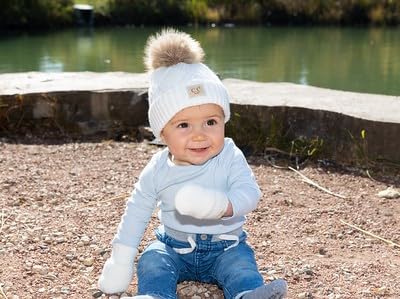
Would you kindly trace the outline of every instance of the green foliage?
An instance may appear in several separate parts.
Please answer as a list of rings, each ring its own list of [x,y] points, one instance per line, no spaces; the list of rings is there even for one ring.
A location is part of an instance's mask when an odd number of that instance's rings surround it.
[[[312,139],[307,139],[303,137],[300,137],[296,139],[291,141],[290,156],[303,157],[301,158],[308,157],[316,157],[321,153],[324,144],[323,139],[322,140],[319,136],[316,137]]]
[[[162,0],[88,0],[84,1],[76,0],[3,0],[0,12],[0,28],[35,28],[42,27],[47,28],[73,24],[73,4],[85,2],[94,6],[97,23],[148,25],[181,25],[189,23],[199,24],[216,23],[259,24],[342,24],[349,25],[360,24],[393,25],[400,23],[400,1],[394,0],[310,0],[306,1],[296,0]]]
[[[185,9],[185,2],[180,1],[168,0],[110,0],[110,16],[114,23],[121,24],[133,24],[138,25],[147,24],[170,25],[182,24],[188,22],[187,15]]]
[[[185,11],[189,19],[193,21],[194,24],[205,23],[211,19],[207,17],[208,11],[208,7],[207,0],[188,0],[186,1],[185,2]]]
[[[370,161],[368,153],[368,148],[367,135],[366,130],[362,129],[360,132],[360,136],[359,137],[355,136],[349,131],[347,131],[354,146],[356,155],[357,163],[363,166],[368,169],[370,165]]]
[[[0,26],[3,28],[50,28],[70,24],[72,23],[72,7],[73,3],[72,0],[60,0],[56,1],[50,0],[3,0],[0,12]]]
[[[294,0],[182,0],[108,0],[110,9],[109,13],[113,20],[126,24],[184,24],[188,22],[201,23],[219,22],[224,23],[231,22],[239,24],[305,24],[309,23],[324,24],[400,24],[400,1],[388,0],[373,1],[369,0],[310,0],[306,1]]]
[[[298,24],[310,23],[325,24],[391,24],[398,24],[400,21],[400,1],[389,0],[310,0],[306,1],[294,0],[260,0],[259,3],[261,7],[263,22],[275,24],[277,23]]]

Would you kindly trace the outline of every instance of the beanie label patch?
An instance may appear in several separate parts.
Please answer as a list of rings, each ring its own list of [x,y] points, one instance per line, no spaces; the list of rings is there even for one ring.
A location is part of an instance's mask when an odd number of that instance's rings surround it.
[[[192,85],[187,87],[187,90],[189,98],[191,98],[199,96],[203,96],[205,95],[205,91],[203,86],[200,84],[195,84],[197,85]]]

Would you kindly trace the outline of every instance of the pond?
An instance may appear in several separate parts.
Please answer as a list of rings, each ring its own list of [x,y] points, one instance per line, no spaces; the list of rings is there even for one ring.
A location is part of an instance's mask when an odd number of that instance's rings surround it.
[[[186,27],[181,29],[191,34],[200,41],[206,53],[206,63],[224,78],[237,78],[265,82],[288,82],[342,90],[393,95],[400,95],[400,28],[350,28],[328,27],[227,27],[203,28]],[[85,71],[104,72],[119,71],[136,73],[144,71],[142,55],[145,42],[148,36],[158,31],[158,28],[114,28],[72,29],[61,31],[32,34],[9,35],[0,37],[0,73],[37,71],[50,72],[70,72]]]

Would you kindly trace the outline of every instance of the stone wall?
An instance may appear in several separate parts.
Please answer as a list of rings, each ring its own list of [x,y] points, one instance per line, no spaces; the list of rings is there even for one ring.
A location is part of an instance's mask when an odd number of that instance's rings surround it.
[[[381,161],[386,160],[400,162],[400,97],[348,92],[287,83],[263,83],[232,79],[228,79],[223,81],[233,97],[232,104],[233,116],[230,123],[233,127],[228,132],[239,132],[235,137],[240,143],[261,149],[272,145],[291,153],[305,155],[309,154],[344,162],[366,163],[367,160],[374,161]]]
[[[362,163],[368,160],[384,160],[400,162],[400,97],[345,92],[286,83],[260,83],[227,78],[224,82],[232,97],[232,117],[227,126],[227,135],[232,136],[243,149],[261,152],[266,149],[273,148],[293,155],[318,157],[343,162],[355,162]],[[83,137],[104,133],[111,137],[116,134],[133,132],[138,126],[147,126],[147,80],[144,74],[110,73],[28,73],[0,75],[0,135],[18,134],[21,128],[27,129],[45,125],[47,129]]]

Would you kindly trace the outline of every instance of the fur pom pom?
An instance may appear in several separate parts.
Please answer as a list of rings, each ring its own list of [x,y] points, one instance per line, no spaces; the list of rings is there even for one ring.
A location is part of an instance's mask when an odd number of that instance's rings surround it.
[[[162,67],[172,66],[181,62],[189,64],[198,63],[202,62],[204,57],[204,52],[198,41],[194,40],[190,35],[173,29],[164,29],[159,33],[149,38],[146,45],[144,61],[146,68],[150,71]]]

